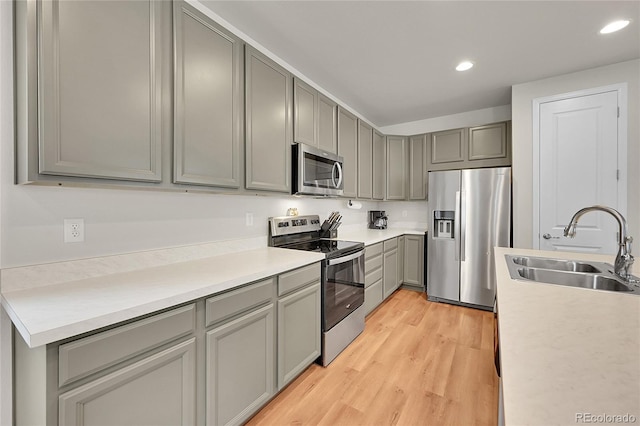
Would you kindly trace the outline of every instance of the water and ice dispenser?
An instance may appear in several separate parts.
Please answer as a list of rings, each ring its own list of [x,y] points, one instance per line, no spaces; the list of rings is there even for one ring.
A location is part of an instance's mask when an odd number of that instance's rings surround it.
[[[434,234],[433,237],[443,239],[452,239],[455,237],[454,233],[455,211],[435,210],[434,213],[434,223],[433,230]]]

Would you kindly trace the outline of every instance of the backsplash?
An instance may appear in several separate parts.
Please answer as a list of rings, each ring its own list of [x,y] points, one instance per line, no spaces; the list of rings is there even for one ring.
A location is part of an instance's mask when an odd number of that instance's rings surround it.
[[[280,196],[228,195],[85,188],[4,185],[3,198],[13,202],[3,204],[2,227],[2,269],[7,268],[105,256],[233,240],[265,241],[268,233],[267,220],[269,216],[285,216],[288,208],[295,207],[300,214],[317,214],[324,219],[331,211],[338,210],[343,216],[343,227],[367,227],[368,210],[386,209],[390,216],[390,226],[419,227],[426,212],[426,202],[362,202],[362,209],[356,210],[347,208],[347,199],[320,199],[305,197]],[[63,222],[64,218],[83,218],[85,223],[85,241],[81,243],[63,243]],[[251,215],[253,223],[248,225],[247,214]]]

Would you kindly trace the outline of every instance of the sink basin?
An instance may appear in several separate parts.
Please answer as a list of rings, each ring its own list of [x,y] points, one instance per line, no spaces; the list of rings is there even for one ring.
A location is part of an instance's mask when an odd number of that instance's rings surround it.
[[[552,270],[531,268],[524,267],[518,269],[518,275],[522,278],[529,280],[540,282],[592,289],[620,292],[633,292],[633,289],[615,279],[599,274],[592,274],[565,272],[561,272]]]
[[[519,256],[521,257],[512,257],[512,261],[517,264],[528,267],[548,269],[562,271],[569,271],[591,273],[599,273],[602,271],[590,264],[571,260],[563,260],[544,258]]]
[[[640,286],[635,282],[626,282],[613,273],[613,266],[603,262],[586,262],[567,259],[558,259],[528,256],[516,256],[506,255],[507,264],[511,278],[515,280],[545,283],[603,291],[619,292],[636,295],[640,295]]]

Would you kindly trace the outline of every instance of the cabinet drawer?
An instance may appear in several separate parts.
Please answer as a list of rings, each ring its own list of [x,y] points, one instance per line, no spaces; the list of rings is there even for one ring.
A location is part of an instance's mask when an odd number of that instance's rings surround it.
[[[368,273],[372,271],[381,267],[382,265],[383,259],[381,254],[377,256],[366,260],[365,261],[365,273]]]
[[[206,302],[206,327],[232,317],[240,313],[247,311],[252,308],[259,306],[271,300],[273,295],[274,278],[270,278],[220,295],[209,298]]]
[[[365,315],[369,314],[372,311],[383,301],[383,285],[382,280],[379,280],[370,286],[365,289],[365,298],[364,303]]]
[[[365,260],[366,260],[382,253],[383,249],[383,243],[379,243],[365,247]]]
[[[365,288],[369,287],[372,284],[381,279],[382,279],[383,272],[382,268],[378,268],[376,269],[371,271],[367,271],[366,275],[365,276]],[[380,258],[380,262],[382,262],[382,258]]]
[[[384,252],[388,252],[389,251],[397,248],[398,243],[397,238],[393,238],[383,242],[384,244]]]
[[[311,265],[288,272],[285,273],[278,276],[278,296],[280,296],[307,285],[315,281],[319,281],[321,277],[320,263],[316,263]]]
[[[59,385],[61,386],[86,376],[180,337],[192,333],[195,327],[195,304],[177,309],[75,341],[60,345],[58,349],[59,357]]]

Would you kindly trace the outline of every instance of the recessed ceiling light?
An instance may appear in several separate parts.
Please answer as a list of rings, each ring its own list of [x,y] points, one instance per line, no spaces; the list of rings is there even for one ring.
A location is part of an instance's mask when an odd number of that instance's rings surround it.
[[[628,20],[619,20],[610,23],[601,29],[600,32],[602,34],[606,34],[615,32],[620,30],[624,28],[629,25],[630,21]]]
[[[474,65],[472,62],[468,61],[464,61],[460,63],[459,63],[456,68],[457,71],[465,71],[471,69]]]

